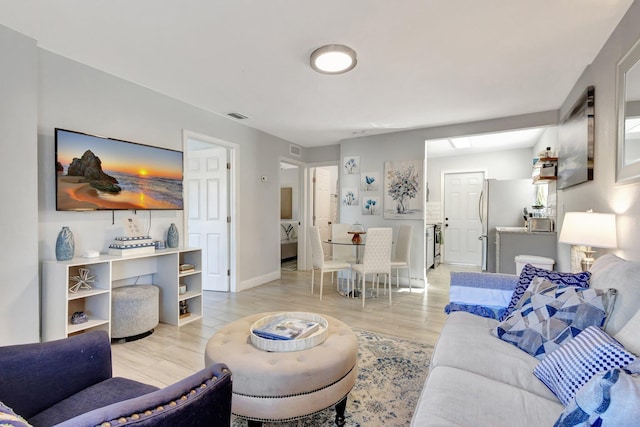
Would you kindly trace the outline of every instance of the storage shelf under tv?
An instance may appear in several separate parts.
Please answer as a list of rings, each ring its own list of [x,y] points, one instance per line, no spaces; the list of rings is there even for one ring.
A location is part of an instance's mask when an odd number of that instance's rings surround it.
[[[48,341],[95,329],[106,330],[110,335],[111,327],[111,291],[115,285],[119,286],[148,283],[160,287],[159,317],[161,322],[179,326],[200,319],[203,312],[202,283],[202,251],[198,248],[171,248],[156,251],[151,254],[142,254],[131,256],[102,255],[92,259],[76,258],[69,261],[44,261],[43,266],[42,309],[41,324],[43,341]],[[70,278],[78,273],[78,268],[88,268],[95,277],[92,289],[81,289],[74,293],[69,292],[69,287],[75,283]],[[69,322],[74,311],[84,311],[89,318],[87,322],[75,325]],[[179,312],[179,301],[188,300],[190,316],[181,318]],[[193,264],[196,270],[179,274],[179,265],[186,262]],[[182,281],[187,287],[187,293],[179,295],[179,285]]]

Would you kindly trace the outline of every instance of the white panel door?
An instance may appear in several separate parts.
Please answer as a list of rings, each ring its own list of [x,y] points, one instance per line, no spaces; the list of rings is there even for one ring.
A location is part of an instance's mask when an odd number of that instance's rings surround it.
[[[478,238],[482,233],[482,226],[478,216],[478,207],[479,197],[482,190],[484,176],[484,172],[471,172],[467,173],[447,173],[444,177],[444,212],[445,216],[444,229],[444,259],[447,263],[480,266],[482,259],[482,243]]]
[[[189,246],[202,248],[203,266],[202,277],[204,290],[223,291],[229,291],[229,225],[227,221],[228,211],[228,184],[227,151],[225,147],[214,147],[206,149],[189,151],[187,162],[187,189]]]
[[[330,171],[325,168],[315,168],[314,191],[314,210],[315,224],[319,229],[322,241],[325,241],[331,238],[330,219],[330,200],[331,196],[330,179]],[[326,255],[331,255],[331,245],[323,243],[323,250]]]

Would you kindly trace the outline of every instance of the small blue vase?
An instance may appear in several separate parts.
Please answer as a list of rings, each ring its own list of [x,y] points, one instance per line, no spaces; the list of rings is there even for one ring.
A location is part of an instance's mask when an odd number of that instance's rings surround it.
[[[74,255],[74,250],[75,248],[73,234],[67,226],[63,226],[57,237],[56,244],[56,260],[61,261],[71,260]]]
[[[175,224],[173,223],[172,222],[168,230],[167,237],[167,246],[170,248],[177,248],[179,244],[179,237],[178,230]]]

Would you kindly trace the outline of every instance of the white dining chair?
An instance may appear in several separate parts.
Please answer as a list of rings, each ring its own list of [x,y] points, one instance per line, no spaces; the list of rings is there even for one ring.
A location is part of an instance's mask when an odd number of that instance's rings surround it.
[[[341,245],[337,244],[332,246],[332,259],[334,260],[347,262],[352,264],[356,262],[356,256],[354,252],[355,246]],[[347,233],[351,227],[349,224],[337,223],[332,225],[332,241],[336,242],[339,241],[343,241],[347,242],[351,240],[352,236]]]
[[[411,293],[411,279],[410,256],[410,252],[412,236],[412,225],[401,225],[399,229],[395,251],[394,257],[392,258],[391,265],[391,269],[396,271],[397,285],[397,289],[399,286],[399,277],[400,279],[399,270],[402,269],[407,269],[408,273],[409,287]]]
[[[309,230],[311,245],[313,266],[312,270],[311,291],[312,295],[314,291],[314,274],[316,269],[320,269],[320,299],[322,302],[323,288],[323,277],[325,272],[333,272],[345,270],[349,272],[348,284],[351,282],[351,264],[342,261],[332,260],[325,260],[324,250],[323,250],[319,228],[313,225]],[[349,284],[347,286],[347,292],[349,292]]]
[[[361,283],[362,303],[362,307],[365,307],[366,282],[366,274],[373,274],[372,283],[378,287],[380,274],[384,275],[384,285],[386,290],[387,282],[389,283],[389,305],[392,306],[391,277],[392,228],[368,228],[366,236],[366,241],[362,263],[352,265],[352,272],[359,273],[362,279]],[[353,285],[351,289],[355,289]],[[352,284],[354,280],[352,277]]]

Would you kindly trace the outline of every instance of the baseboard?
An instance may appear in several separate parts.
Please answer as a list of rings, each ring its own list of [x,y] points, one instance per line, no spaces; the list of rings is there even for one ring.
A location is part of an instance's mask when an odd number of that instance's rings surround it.
[[[281,279],[281,272],[279,268],[278,270],[268,273],[264,275],[255,277],[241,282],[238,285],[236,291],[239,292],[250,289],[257,286],[267,283],[271,281]]]

